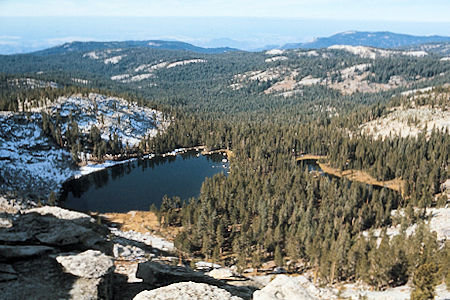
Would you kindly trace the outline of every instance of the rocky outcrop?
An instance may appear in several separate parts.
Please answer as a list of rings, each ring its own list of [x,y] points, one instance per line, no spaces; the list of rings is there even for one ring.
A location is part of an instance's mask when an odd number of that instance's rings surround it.
[[[63,209],[59,208],[57,213],[61,214],[58,217],[53,214],[40,214],[44,211],[32,212],[9,218],[12,223],[12,227],[0,229],[0,244],[16,245],[27,246],[35,245],[62,248],[66,250],[73,250],[82,251],[90,249],[94,249],[99,250],[108,254],[112,254],[112,244],[106,241],[106,237],[109,232],[106,228],[95,223],[89,220],[89,216],[82,217],[74,219],[64,219],[62,215],[66,211],[69,216],[71,212]]]
[[[214,269],[207,273],[206,274],[211,277],[220,280],[231,280],[236,278],[237,277],[241,277],[237,274],[236,274],[231,270],[227,268],[216,268],[218,269]]]
[[[303,280],[303,276],[295,277],[290,277],[283,275],[279,275],[262,289],[254,293],[253,298],[255,300],[313,300],[318,298],[311,296],[306,289],[302,286]]]
[[[44,206],[42,207],[32,208],[25,211],[25,213],[37,213],[41,215],[52,215],[58,219],[75,221],[75,223],[87,225],[94,222],[93,218],[86,214],[61,208],[56,206]]]
[[[0,282],[10,281],[13,280],[17,279],[17,273],[11,265],[5,264],[0,264]]]
[[[174,299],[195,300],[201,299],[204,300],[242,300],[242,298],[236,296],[232,296],[229,292],[223,289],[217,287],[202,283],[188,282],[180,282],[156,289],[148,291],[144,291],[138,294],[133,300],[170,300]]]
[[[32,257],[39,256],[45,253],[51,252],[56,249],[47,246],[29,245],[0,245],[0,261],[9,261],[12,259],[24,259]]]
[[[135,277],[143,279],[144,282],[156,286],[162,286],[180,282],[187,282],[189,281],[199,283],[204,283],[222,288],[234,295],[236,295],[245,299],[250,299],[255,289],[254,287],[240,285],[240,286],[231,285],[223,281],[218,280],[203,273],[194,271],[187,267],[181,266],[173,266],[154,261],[149,261],[144,263],[140,263]]]
[[[65,272],[69,273],[76,276],[89,279],[94,278],[99,278],[104,276],[110,273],[114,266],[113,261],[111,257],[107,256],[99,251],[92,250],[88,250],[78,254],[62,254],[56,257],[56,259],[63,267]]]
[[[214,281],[214,279],[210,277],[206,276],[202,273],[193,271],[189,268],[181,266],[174,266],[152,261],[147,262],[138,264],[137,278],[141,278],[145,282],[156,285],[162,285],[186,281],[192,281],[197,282],[210,283]]]
[[[56,257],[57,262],[63,266],[64,271],[78,277],[69,293],[72,299],[112,299],[112,284],[114,265],[112,258],[98,251],[92,250],[88,250],[78,254],[63,254]]]
[[[112,254],[112,243],[107,240],[109,231],[106,227],[96,224],[92,218],[87,215],[55,207],[42,207],[37,209],[23,210],[23,214],[2,213],[0,225],[0,299],[112,299],[112,293],[113,259],[105,254]]]

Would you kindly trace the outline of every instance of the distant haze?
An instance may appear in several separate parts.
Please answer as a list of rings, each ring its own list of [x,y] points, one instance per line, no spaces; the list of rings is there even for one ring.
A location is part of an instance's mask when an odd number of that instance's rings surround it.
[[[226,46],[246,50],[258,50],[266,48],[274,48],[287,43],[294,43],[310,41],[317,37],[329,36],[336,33],[350,30],[367,31],[387,31],[417,35],[450,35],[450,22],[433,23],[429,22],[356,21],[328,20],[283,19],[279,18],[213,17],[0,17],[0,54],[23,53],[42,49],[73,41],[103,41],[146,40],[156,39],[184,41],[201,47],[222,47]]]

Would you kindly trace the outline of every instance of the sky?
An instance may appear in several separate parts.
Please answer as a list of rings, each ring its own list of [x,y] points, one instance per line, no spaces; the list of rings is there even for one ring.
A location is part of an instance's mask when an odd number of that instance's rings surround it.
[[[450,17],[450,0],[444,0],[145,0],[18,0],[0,0],[0,16],[160,16],[173,16],[198,17],[213,16],[246,17],[295,18],[345,20],[409,21],[420,22],[448,22]]]
[[[276,0],[109,0],[0,0],[0,54],[19,53],[37,50],[71,41],[146,40],[154,39],[179,40],[206,47],[229,46],[248,50],[257,49],[270,45],[309,41],[316,37],[327,36],[347,30],[372,31],[388,31],[418,35],[431,35],[435,34],[450,36],[450,0]]]

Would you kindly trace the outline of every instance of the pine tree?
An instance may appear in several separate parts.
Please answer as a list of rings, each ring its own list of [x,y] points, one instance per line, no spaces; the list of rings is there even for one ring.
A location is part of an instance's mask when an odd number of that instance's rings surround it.
[[[276,265],[280,267],[282,267],[284,264],[283,257],[280,246],[278,244],[275,248],[274,259]]]
[[[436,263],[432,262],[428,263],[422,265],[417,268],[413,278],[413,282],[414,288],[411,294],[411,300],[419,300],[434,299],[435,293],[436,278],[436,274],[438,270]]]

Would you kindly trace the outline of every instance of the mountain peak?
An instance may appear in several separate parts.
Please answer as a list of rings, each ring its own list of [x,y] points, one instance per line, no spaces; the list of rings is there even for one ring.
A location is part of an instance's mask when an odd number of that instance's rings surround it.
[[[326,48],[335,45],[364,46],[380,48],[396,48],[435,42],[446,42],[450,41],[450,37],[444,36],[416,36],[412,35],[395,33],[387,31],[369,32],[371,31],[346,31],[344,32],[338,33],[331,36],[318,38],[312,41],[313,42],[301,43],[287,44],[282,47],[283,49],[304,48]]]

